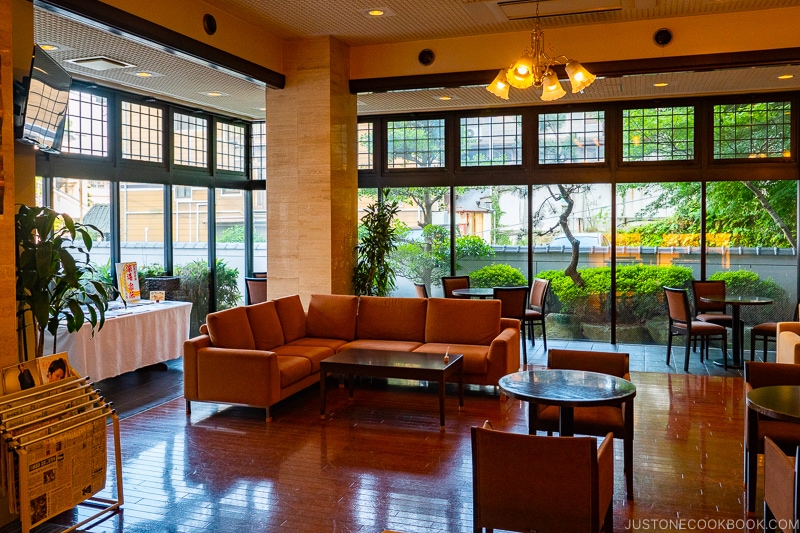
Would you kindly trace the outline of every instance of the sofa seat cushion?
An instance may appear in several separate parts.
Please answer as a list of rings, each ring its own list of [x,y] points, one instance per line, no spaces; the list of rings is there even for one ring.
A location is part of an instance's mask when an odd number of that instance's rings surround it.
[[[498,300],[473,300],[446,298],[429,298],[426,322],[425,342],[429,343],[473,345],[483,345],[488,347],[500,333],[501,311],[502,303]]]
[[[281,324],[277,312],[275,304],[272,300],[260,303],[251,305],[245,307],[248,319],[254,340],[256,349],[269,351],[276,347],[284,344],[284,338]]]
[[[255,344],[253,335],[250,328],[245,307],[239,306],[208,314],[206,318],[207,329],[213,346],[221,348],[250,350],[255,349]]]
[[[279,356],[287,356],[302,357],[308,359],[311,363],[311,373],[318,372],[320,368],[319,362],[334,355],[335,351],[331,348],[318,346],[305,346],[292,344],[276,347],[273,351]]]
[[[306,335],[310,337],[342,339],[346,341],[351,341],[355,338],[356,322],[356,317],[358,306],[358,297],[349,295],[312,294],[309,302],[306,325]]]
[[[584,432],[587,434],[594,434],[605,433],[609,431],[623,432],[625,428],[624,426],[623,409],[615,406],[599,406],[597,407],[576,407],[574,410],[574,420],[576,431]],[[559,406],[542,406],[541,410],[537,412],[537,418],[548,423],[553,427],[557,427],[559,422]]]
[[[341,339],[331,338],[304,337],[287,344],[289,346],[321,347],[330,348],[334,352],[338,351],[340,347],[344,345],[347,341]]]
[[[310,360],[304,357],[286,356],[278,356],[277,361],[280,377],[281,387],[285,388],[294,383],[310,375],[312,366]]]
[[[401,341],[413,341],[422,344],[425,340],[425,329],[427,306],[427,299],[361,296],[359,300],[356,329],[356,339],[367,339]]]
[[[301,301],[299,295],[291,295],[273,300],[282,328],[285,344],[306,336],[306,315]]]
[[[376,350],[382,350],[405,351],[410,352],[422,345],[423,344],[420,342],[364,339],[358,339],[352,342],[347,343],[340,347],[337,351],[341,351],[350,348]]]
[[[445,353],[456,354],[462,354],[464,360],[463,369],[463,374],[486,374],[488,371],[488,360],[489,346],[475,345],[453,344],[426,343],[415,349],[414,352],[423,352],[440,354],[444,355]]]

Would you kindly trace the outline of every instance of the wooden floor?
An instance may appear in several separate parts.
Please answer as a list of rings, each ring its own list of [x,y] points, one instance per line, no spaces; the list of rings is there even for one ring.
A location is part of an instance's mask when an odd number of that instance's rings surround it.
[[[319,388],[310,388],[273,407],[274,422],[265,425],[264,410],[194,402],[191,417],[185,414],[185,401],[180,397],[124,418],[121,423],[125,505],[122,511],[83,530],[90,532],[380,532],[388,530],[407,532],[467,532],[472,530],[470,427],[491,420],[496,429],[525,433],[527,426],[527,408],[519,400],[500,401],[489,388],[470,388],[465,394],[465,408],[459,413],[455,388],[448,388],[446,431],[439,431],[437,388],[416,382],[359,381],[353,401],[330,380],[327,421],[319,418]],[[708,372],[682,373],[682,369],[665,367],[666,372],[632,372],[632,380],[636,385],[634,463],[635,501],[626,501],[622,465],[622,442],[616,440],[615,531],[756,531],[760,514],[746,515],[742,480],[743,384],[739,371],[720,372],[708,365]],[[54,518],[52,524],[72,525],[91,513],[82,507]],[[101,495],[111,497],[117,481],[110,467],[108,486]],[[180,374],[180,369],[172,367],[164,375]]]

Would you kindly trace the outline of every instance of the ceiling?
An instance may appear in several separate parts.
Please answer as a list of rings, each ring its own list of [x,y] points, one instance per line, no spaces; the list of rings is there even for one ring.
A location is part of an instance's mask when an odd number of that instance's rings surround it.
[[[260,27],[285,40],[330,35],[351,46],[372,45],[530,30],[536,4],[530,1],[466,0],[376,0],[375,4],[360,0],[303,0],[287,2],[272,0],[215,0],[213,7]],[[221,71],[194,61],[63,16],[46,9],[46,4],[37,2],[34,8],[34,38],[37,43],[59,45],[59,50],[50,52],[75,78],[249,120],[264,119],[265,86]],[[681,72],[599,79],[582,94],[569,94],[558,102],[587,102],[711,94],[763,92],[800,89],[800,66],[781,66],[699,72]],[[788,7],[797,6],[797,0],[546,0],[539,7],[543,26],[551,27],[619,22]],[[358,114],[370,114],[542,104],[534,90],[512,90],[510,100],[503,101],[484,90],[483,85],[450,89],[434,89],[362,94],[358,96]],[[68,62],[75,58],[104,56],[131,66],[100,71]],[[362,13],[372,7],[387,10],[387,16],[376,19]],[[777,80],[778,74],[795,74],[792,80]],[[143,79],[132,74],[141,71],[152,73]],[[653,87],[655,81],[669,83],[664,87]],[[221,96],[207,96],[205,92],[220,92]],[[558,14],[561,10],[574,14]]]

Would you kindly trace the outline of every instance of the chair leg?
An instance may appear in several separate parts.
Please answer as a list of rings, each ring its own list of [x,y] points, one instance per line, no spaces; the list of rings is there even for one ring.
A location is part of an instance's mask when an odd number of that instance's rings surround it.
[[[750,362],[754,361],[754,355],[756,340],[756,336],[755,334],[751,332],[750,354]],[[766,347],[766,343],[765,341],[765,345]]]
[[[546,329],[545,324],[545,318],[543,317],[541,324],[542,331],[543,345],[545,352],[547,351]]]
[[[768,504],[766,501],[764,501],[763,530],[764,533],[774,533],[776,530],[775,525],[775,517]]]
[[[666,365],[669,366],[671,357],[671,353],[672,343],[673,336],[671,332],[668,335],[667,355],[666,360]],[[687,341],[688,343],[688,338]]]
[[[722,336],[722,346],[723,360],[723,364],[724,370],[728,371],[728,367],[727,344],[727,331],[725,331]]]
[[[688,372],[690,353],[690,340],[687,336],[686,343],[685,353],[684,372]],[[702,358],[702,342],[701,344],[701,360]]]
[[[633,484],[633,440],[632,435],[628,435],[623,441],[624,451],[624,473],[626,481],[626,496],[629,501],[634,499]]]
[[[614,531],[613,526],[613,502],[608,507],[606,514],[604,518],[603,529],[604,532],[610,533]]]
[[[522,321],[520,329],[520,333],[523,351],[523,363],[527,366],[527,346],[524,321]]]

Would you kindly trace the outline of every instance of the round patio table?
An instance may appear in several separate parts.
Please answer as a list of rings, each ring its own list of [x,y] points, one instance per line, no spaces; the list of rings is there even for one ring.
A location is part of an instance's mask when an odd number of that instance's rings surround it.
[[[741,306],[748,305],[768,305],[774,303],[774,299],[757,296],[739,296],[727,295],[723,297],[701,297],[700,300],[705,302],[720,303],[724,303],[731,306],[732,328],[732,348],[733,354],[732,361],[732,365],[728,365],[728,368],[741,369],[743,357],[741,342],[741,338],[743,331],[740,317]],[[718,365],[723,366],[725,362],[715,361],[714,363]]]
[[[494,288],[470,288],[454,289],[452,292],[453,295],[460,298],[468,298],[489,299],[493,298],[494,292]]]

